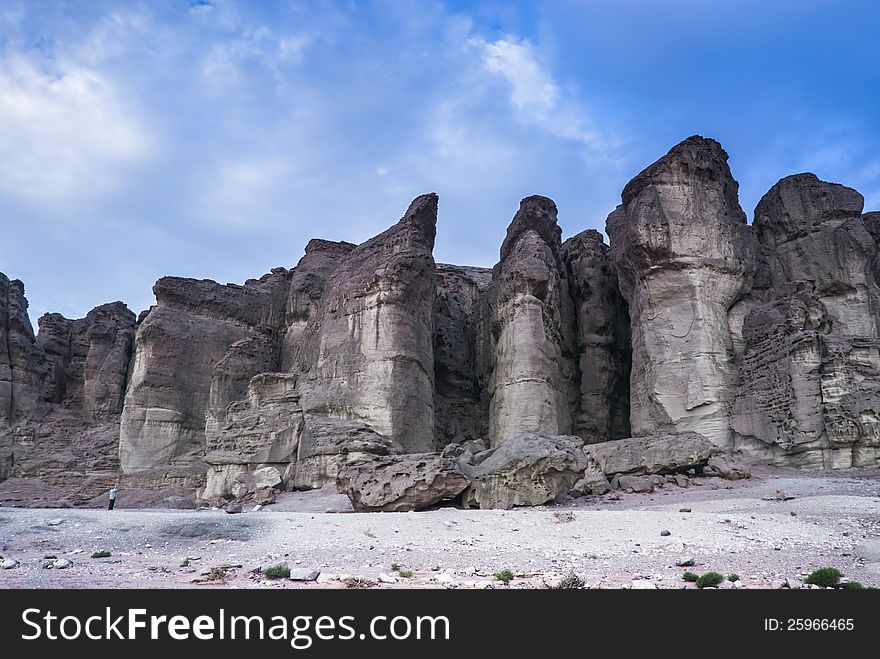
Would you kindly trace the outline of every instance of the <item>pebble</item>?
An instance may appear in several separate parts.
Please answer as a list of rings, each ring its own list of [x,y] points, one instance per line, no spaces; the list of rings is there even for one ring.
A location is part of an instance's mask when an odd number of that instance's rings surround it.
[[[320,575],[320,570],[308,568],[292,568],[290,571],[290,580],[295,581],[316,581]]]
[[[676,564],[677,567],[690,567],[695,565],[695,558],[687,558],[679,561]]]
[[[681,513],[688,513],[692,512],[692,509],[690,508],[680,508],[679,511]]]
[[[664,537],[672,535],[670,534],[672,533],[668,530],[662,530],[660,533],[660,535]]]
[[[58,526],[64,523],[64,520],[60,518],[54,518],[56,519],[49,520],[47,523],[48,526]]]
[[[61,558],[55,560],[51,562],[51,567],[54,569],[65,569],[69,568],[73,566],[73,561],[65,558]]]

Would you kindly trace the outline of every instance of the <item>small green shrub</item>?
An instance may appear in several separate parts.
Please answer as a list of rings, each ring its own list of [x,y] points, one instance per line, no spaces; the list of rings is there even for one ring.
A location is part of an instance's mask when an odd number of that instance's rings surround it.
[[[181,568],[185,568],[190,566],[190,561],[188,558],[184,558],[180,565]]]
[[[401,567],[401,565],[397,563],[392,563],[391,566],[391,570],[394,571],[399,571]]]
[[[724,580],[724,576],[716,572],[707,572],[698,578],[696,582],[697,588],[701,589],[709,587],[716,587]]]
[[[576,574],[572,571],[565,575],[553,588],[556,589],[581,589],[585,587],[585,582]]]
[[[111,552],[103,550],[99,551],[97,551],[92,554],[90,558],[97,559],[102,558],[106,558],[111,556]]]
[[[699,575],[689,571],[686,571],[682,577],[684,581],[693,583],[698,581]]]
[[[505,569],[495,573],[494,578],[506,584],[508,584],[514,578],[514,574],[508,569]]]
[[[741,581],[740,580],[740,578],[738,574],[732,573],[727,576],[727,580],[731,582]]]
[[[836,587],[839,583],[842,573],[837,568],[831,567],[824,567],[813,571],[804,581],[805,584],[816,585],[822,587]]]
[[[408,569],[398,569],[397,572],[400,577],[405,578],[412,578],[413,576],[413,571]]]
[[[864,589],[864,586],[858,581],[852,580],[847,582],[844,586],[847,589]]]
[[[276,565],[266,568],[264,571],[264,576],[269,579],[290,578],[290,568],[285,565]]]

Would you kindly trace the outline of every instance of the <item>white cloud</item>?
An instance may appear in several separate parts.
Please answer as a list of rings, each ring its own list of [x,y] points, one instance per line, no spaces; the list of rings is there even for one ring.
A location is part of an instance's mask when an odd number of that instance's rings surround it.
[[[127,110],[109,81],[94,71],[78,66],[63,66],[54,74],[38,70],[30,60],[21,55],[14,55],[0,60],[0,150],[4,155],[0,165],[0,188],[9,195],[37,202],[58,203],[105,193],[113,189],[118,182],[118,165],[140,161],[149,156],[153,145],[142,123]]]
[[[510,85],[510,101],[516,111],[518,120],[539,128],[559,138],[579,142],[592,151],[591,155],[611,158],[611,147],[608,137],[592,127],[591,122],[585,111],[573,100],[566,98],[552,74],[540,64],[535,48],[529,41],[508,37],[491,43],[476,37],[469,40],[470,46],[476,48],[485,71],[493,75],[502,77]]]

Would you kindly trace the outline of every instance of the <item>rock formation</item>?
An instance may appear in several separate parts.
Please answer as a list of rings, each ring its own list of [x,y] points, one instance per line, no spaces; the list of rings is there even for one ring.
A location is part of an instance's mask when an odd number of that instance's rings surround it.
[[[641,492],[684,478],[679,472],[709,465],[726,478],[745,477],[733,454],[783,465],[834,468],[879,464],[880,454],[880,213],[863,213],[863,200],[857,191],[804,174],[783,178],[764,196],[748,226],[724,150],[715,141],[694,135],[630,180],[607,222],[610,246],[592,229],[563,240],[554,201],[540,196],[525,197],[509,226],[494,269],[434,263],[438,197],[417,196],[397,224],[361,245],[313,239],[294,268],[278,268],[240,285],[165,276],[155,284],[156,305],[136,318],[121,302],[102,305],[77,321],[47,313],[32,330],[22,283],[0,274],[0,482],[0,502],[31,505],[96,505],[103,490],[121,477],[134,505],[194,506],[196,496],[216,504],[273,501],[278,490],[318,488],[336,482],[360,511],[418,509],[454,500],[457,505],[488,507],[539,505],[563,493],[601,493],[614,486]]]
[[[573,395],[573,376],[571,323],[572,313],[570,297],[562,263],[561,230],[557,223],[557,209],[553,200],[534,195],[523,200],[509,228],[501,249],[501,260],[493,271],[491,320],[495,349],[494,369],[489,385],[489,439],[492,446],[497,446],[527,431],[561,436],[571,431],[571,406]]]
[[[723,448],[732,447],[729,418],[737,374],[733,364],[733,348],[728,316],[729,308],[749,289],[756,266],[756,246],[737,199],[738,186],[727,165],[727,154],[716,141],[694,136],[684,141],[629,182],[622,193],[623,204],[609,216],[607,223],[613,261],[619,274],[622,293],[629,303],[632,342],[631,411],[632,434],[639,436],[672,431],[698,431]]]
[[[782,178],[761,200],[756,208],[754,225],[761,248],[762,265],[769,280],[763,305],[755,305],[742,321],[745,346],[733,425],[741,449],[782,463],[806,466],[844,467],[876,464],[880,442],[880,335],[878,329],[880,302],[878,254],[870,217],[862,219],[863,197],[851,188],[822,181],[811,173]]]

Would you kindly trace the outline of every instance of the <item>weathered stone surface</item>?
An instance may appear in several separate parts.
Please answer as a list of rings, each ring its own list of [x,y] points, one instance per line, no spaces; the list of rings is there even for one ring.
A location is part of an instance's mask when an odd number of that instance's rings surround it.
[[[357,246],[351,243],[312,239],[306,246],[304,255],[296,265],[291,274],[285,313],[286,328],[281,353],[281,370],[290,371],[295,365],[295,359],[303,333],[309,321],[317,314],[324,289],[329,278],[339,265]]]
[[[571,332],[573,313],[561,258],[561,230],[557,223],[556,203],[545,197],[533,196],[523,199],[509,228],[501,250],[501,260],[493,271],[492,292],[492,333],[495,340],[495,363],[489,386],[489,438],[492,446],[499,446],[517,436],[529,432],[558,435],[571,432],[571,407],[575,394],[574,388],[573,339]]]
[[[211,281],[167,277],[159,280],[154,287],[157,303],[138,328],[135,343],[135,354],[123,410],[120,442],[120,457],[124,471],[132,472],[175,463],[198,463],[205,446],[206,413],[215,369],[236,342],[264,334],[281,325],[286,301],[287,271],[280,267],[259,280],[250,280],[244,285],[221,285]],[[218,402],[235,394],[251,374],[238,372],[238,366],[250,358],[244,356],[235,366],[221,367],[218,377],[223,383],[214,389]]]
[[[581,496],[589,494],[596,495],[602,495],[611,490],[611,486],[604,473],[600,471],[588,469],[580,479],[572,487],[570,493],[575,496]]]
[[[459,495],[469,483],[455,459],[435,454],[409,454],[396,456],[376,457],[350,463],[341,468],[337,477],[337,489],[347,495],[356,511],[374,511],[397,512],[423,509]]]
[[[485,332],[484,314],[486,309],[485,300],[493,272],[489,269],[437,264],[436,296],[434,306],[434,338],[433,342],[435,393],[434,399],[435,445],[439,449],[450,443],[459,443],[488,436],[488,419],[483,393],[483,386],[489,370],[486,365],[488,347]]]
[[[36,340],[48,363],[48,369],[43,384],[43,396],[46,401],[80,409],[85,419],[94,420],[116,416],[122,412],[128,369],[131,357],[135,330],[135,316],[121,301],[96,307],[83,319],[69,320],[58,314],[46,314],[39,319],[39,333]]]
[[[579,395],[573,420],[572,432],[590,443],[630,436],[630,336],[628,307],[619,290],[617,273],[611,260],[610,250],[597,230],[587,230],[565,241],[562,246],[567,278],[575,312],[577,369],[576,373]]]
[[[361,421],[378,433],[390,439],[395,447],[407,452],[432,451],[434,447],[434,414],[433,314],[435,291],[435,263],[432,255],[437,214],[437,195],[427,194],[415,199],[401,220],[389,229],[352,250],[328,279],[318,312],[304,330],[296,364],[303,374],[299,387],[303,409],[306,413]],[[301,445],[307,451],[312,451],[305,436]]]
[[[751,478],[751,472],[746,466],[735,461],[731,457],[724,455],[715,455],[709,459],[707,465],[713,469],[720,476],[728,480],[738,480]]]
[[[738,186],[727,165],[727,154],[716,141],[696,136],[686,139],[628,183],[622,194],[623,204],[609,216],[606,227],[611,239],[611,254],[620,278],[621,291],[629,303],[632,343],[631,408],[632,433],[638,437],[659,432],[691,430],[702,433],[719,446],[730,447],[729,410],[737,374],[733,366],[733,351],[727,310],[750,287],[756,261],[756,244],[737,199]]]
[[[646,493],[653,492],[655,484],[654,480],[650,476],[627,475],[622,474],[618,480],[619,488],[623,490],[638,493]]]
[[[387,455],[395,451],[392,440],[375,432],[370,426],[360,421],[339,419],[313,414],[305,414],[304,425],[299,445],[292,484],[295,489],[316,489],[336,481],[340,468],[350,462],[357,461],[372,455]]]
[[[693,468],[705,466],[710,458],[719,452],[718,448],[704,436],[693,432],[629,438],[585,446],[584,450],[591,470],[603,472],[607,477],[617,474],[639,475],[683,472]]]
[[[28,303],[24,293],[24,284],[18,280],[11,280],[0,272],[0,428],[7,427],[29,418],[46,409],[42,404],[41,381],[34,333],[27,313]]]
[[[773,461],[792,465],[834,468],[875,464],[880,454],[880,332],[878,326],[880,263],[871,218],[862,218],[863,197],[851,188],[821,181],[813,173],[784,177],[761,199],[755,211],[755,225],[769,282],[766,305],[754,307],[743,319],[744,352],[733,425],[740,448]]]
[[[580,478],[587,465],[582,449],[583,440],[573,436],[548,436],[529,433],[512,438],[493,450],[475,466],[462,464],[462,469],[471,482],[462,496],[463,504],[469,507],[508,509],[517,506],[529,506],[540,505],[552,500],[561,493],[568,491]]]

